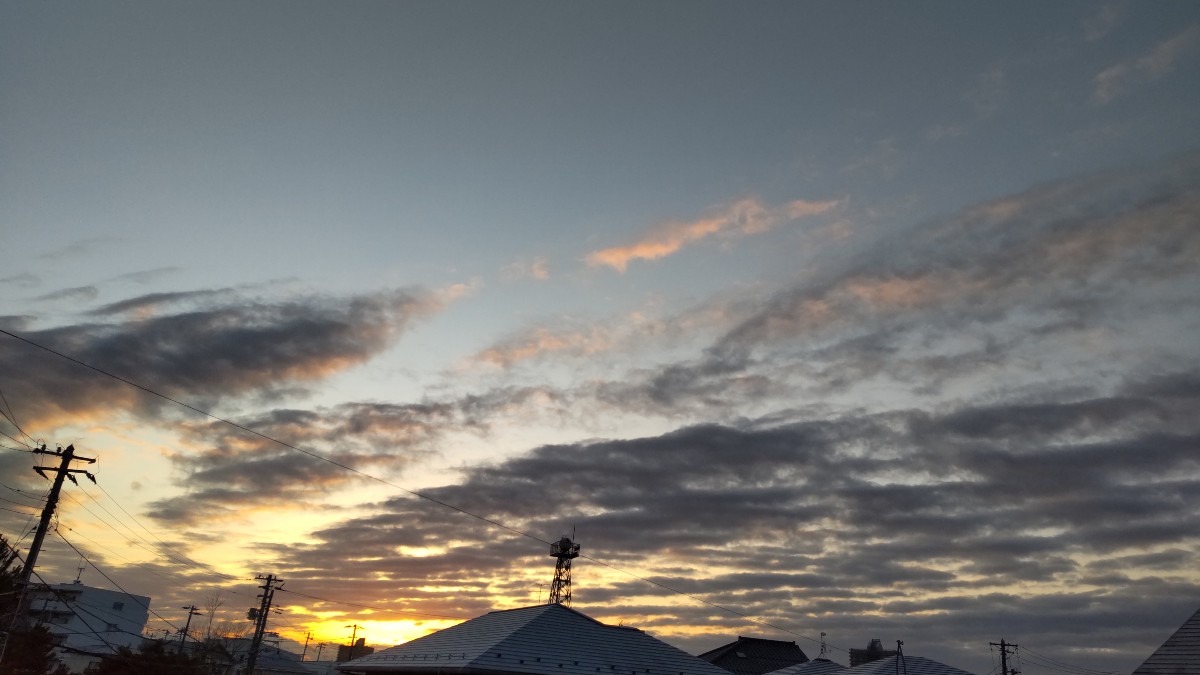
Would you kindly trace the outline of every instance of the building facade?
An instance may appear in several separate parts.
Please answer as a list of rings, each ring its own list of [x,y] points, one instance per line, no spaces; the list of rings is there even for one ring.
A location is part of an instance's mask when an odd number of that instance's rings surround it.
[[[81,672],[90,664],[100,660],[100,655],[113,654],[121,646],[136,650],[143,642],[142,633],[148,619],[149,597],[87,586],[77,581],[70,583],[36,585],[31,588],[29,606],[30,616],[49,630],[59,640],[58,657],[73,672]]]

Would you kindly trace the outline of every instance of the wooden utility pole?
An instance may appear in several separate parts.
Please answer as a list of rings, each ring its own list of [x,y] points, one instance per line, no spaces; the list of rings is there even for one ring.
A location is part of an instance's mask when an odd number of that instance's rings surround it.
[[[74,445],[69,445],[64,451],[61,447],[54,451],[48,451],[44,443],[40,448],[36,448],[31,452],[59,457],[60,461],[58,468],[35,466],[33,470],[46,479],[48,470],[56,473],[33,540],[22,571],[22,585],[27,588],[56,507],[64,479],[68,479],[77,484],[74,473],[82,473],[95,484],[95,475],[81,469],[71,469],[70,465],[73,460],[94,463],[95,458],[78,457],[74,455]]]
[[[15,613],[7,633],[0,637],[0,661],[2,661],[7,650],[9,634],[19,625],[28,626],[27,620],[30,581],[57,504],[64,480],[68,479],[77,484],[74,473],[82,473],[95,484],[96,480],[94,475],[82,469],[71,469],[70,464],[73,460],[94,463],[95,458],[75,457],[73,443],[64,450],[60,447],[50,452],[44,443],[41,447],[33,449],[33,453],[60,457],[60,463],[58,467],[35,466],[33,470],[44,478],[48,478],[46,471],[55,471],[55,476],[37,527],[35,535],[25,559],[19,583],[19,595]]]
[[[263,598],[259,608],[250,608],[248,617],[256,621],[255,630],[247,660],[246,675],[253,675],[263,636],[266,630],[267,619],[271,611],[271,606],[274,592],[279,588],[280,580],[273,575],[269,574],[265,576],[257,575],[255,579],[264,580],[264,584],[260,587],[264,592],[257,597]]]
[[[185,626],[181,632],[181,637],[179,647],[179,652],[182,653],[184,648],[184,644],[188,635],[192,618],[197,615],[202,615],[203,613],[196,611],[198,609],[193,605],[181,608],[189,611]]]
[[[307,648],[312,637],[313,637],[311,632],[306,632],[304,648],[303,649],[300,659],[303,663],[307,652]]]

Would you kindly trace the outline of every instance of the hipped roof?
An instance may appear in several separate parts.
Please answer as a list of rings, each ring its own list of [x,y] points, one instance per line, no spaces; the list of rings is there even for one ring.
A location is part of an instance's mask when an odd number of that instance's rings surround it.
[[[400,645],[342,664],[338,669],[352,673],[452,673],[475,674],[515,673],[531,675],[729,675],[728,672],[633,628],[607,625],[560,604],[550,604],[490,613]]]

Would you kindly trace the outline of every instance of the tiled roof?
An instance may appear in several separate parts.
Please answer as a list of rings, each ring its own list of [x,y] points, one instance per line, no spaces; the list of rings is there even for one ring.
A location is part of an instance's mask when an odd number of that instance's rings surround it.
[[[352,673],[514,673],[530,675],[729,675],[725,671],[633,628],[606,625],[559,603],[490,613],[403,644],[342,664],[338,669]]]
[[[893,656],[874,661],[841,671],[839,675],[973,675],[967,671],[944,664],[927,658],[916,656]]]
[[[803,663],[797,664],[775,671],[767,675],[830,675],[847,669],[847,667],[824,658],[818,658]]]
[[[759,675],[807,661],[807,657],[795,642],[739,636],[736,641],[701,654],[700,658],[737,675]]]
[[[1200,675],[1200,610],[1198,610],[1149,657],[1134,671],[1132,675]]]

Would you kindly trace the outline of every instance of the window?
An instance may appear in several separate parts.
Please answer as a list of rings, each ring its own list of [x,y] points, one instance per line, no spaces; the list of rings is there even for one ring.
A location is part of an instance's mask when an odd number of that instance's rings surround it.
[[[107,631],[110,632],[118,632],[120,627],[116,624],[112,623],[108,623],[107,626]]]
[[[124,606],[124,602],[113,602],[112,607],[112,609],[117,610],[123,610]]]

